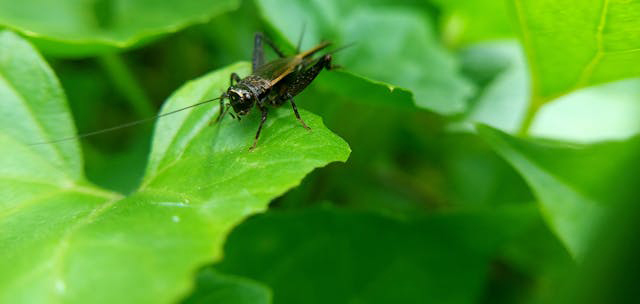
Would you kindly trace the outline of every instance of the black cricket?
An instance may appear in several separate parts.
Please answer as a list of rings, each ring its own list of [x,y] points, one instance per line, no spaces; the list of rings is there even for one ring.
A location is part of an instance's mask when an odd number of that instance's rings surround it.
[[[220,110],[215,122],[219,122],[232,107],[237,116],[229,114],[238,119],[245,115],[255,106],[261,111],[261,120],[255,136],[253,144],[248,150],[252,151],[256,146],[263,126],[267,119],[269,107],[278,107],[287,102],[290,103],[297,119],[305,129],[310,130],[300,115],[293,98],[304,90],[316,77],[324,69],[333,69],[331,54],[326,54],[317,59],[311,57],[318,52],[331,44],[324,42],[304,52],[299,52],[293,56],[287,56],[270,40],[261,33],[255,34],[252,64],[252,74],[244,78],[239,77],[235,72],[230,75],[230,87],[220,96]],[[280,58],[265,63],[263,42],[269,45]],[[230,101],[225,106],[225,98]]]

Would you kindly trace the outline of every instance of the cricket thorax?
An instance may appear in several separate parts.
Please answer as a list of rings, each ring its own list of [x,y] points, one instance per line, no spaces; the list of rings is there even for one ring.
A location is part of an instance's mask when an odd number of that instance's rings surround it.
[[[266,92],[270,89],[271,85],[269,81],[259,76],[255,75],[250,75],[243,79],[238,85],[238,87],[245,89],[251,92],[257,97],[259,98],[263,97]]]

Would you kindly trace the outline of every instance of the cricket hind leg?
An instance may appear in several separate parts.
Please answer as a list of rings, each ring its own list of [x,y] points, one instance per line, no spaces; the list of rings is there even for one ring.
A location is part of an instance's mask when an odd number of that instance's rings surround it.
[[[266,107],[259,107],[261,111],[261,120],[257,131],[255,136],[253,144],[249,149],[249,151],[253,151],[257,145],[258,140],[262,129],[264,124],[266,121],[268,113],[268,108]]]
[[[329,70],[335,68],[332,64],[332,59],[331,55],[324,55],[314,64],[310,67],[295,74],[295,75],[291,82],[289,82],[284,92],[288,98],[292,98],[297,95],[305,89],[317,76],[325,68]]]
[[[283,51],[270,39],[262,33],[257,33],[256,36],[256,41],[260,40],[260,44],[263,40],[280,58],[284,58],[287,57]]]
[[[331,69],[333,68],[331,55],[326,55],[322,57],[314,64],[312,66],[297,73],[293,76],[291,81],[287,83],[287,87],[283,87],[282,101],[288,100],[291,104],[292,108],[297,119],[305,129],[310,130],[312,129],[306,124],[299,114],[298,110],[293,98],[305,89],[316,77],[323,69]]]
[[[264,38],[262,33],[256,33],[254,37],[254,45],[252,59],[252,69],[254,73],[259,67],[263,65],[265,60],[264,57],[263,38]]]
[[[289,100],[293,109],[295,115],[297,119],[307,131],[312,129],[304,122],[299,113],[296,105],[292,97]]]
[[[264,65],[265,61],[263,42],[270,46],[279,57],[282,58],[287,57],[271,40],[264,36],[264,34],[259,32],[255,34],[254,39],[254,45],[252,62],[252,66],[254,73],[260,66]]]

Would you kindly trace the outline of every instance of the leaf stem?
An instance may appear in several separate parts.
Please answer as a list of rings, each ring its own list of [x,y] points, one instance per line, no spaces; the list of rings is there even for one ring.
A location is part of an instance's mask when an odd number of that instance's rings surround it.
[[[531,99],[531,103],[528,109],[523,123],[518,133],[522,137],[526,137],[529,133],[535,118],[535,117],[544,103],[542,102],[541,98],[534,97]]]
[[[124,61],[118,54],[112,53],[98,57],[98,61],[109,76],[119,92],[128,100],[136,114],[141,118],[153,116],[155,112],[152,103],[133,74]]]

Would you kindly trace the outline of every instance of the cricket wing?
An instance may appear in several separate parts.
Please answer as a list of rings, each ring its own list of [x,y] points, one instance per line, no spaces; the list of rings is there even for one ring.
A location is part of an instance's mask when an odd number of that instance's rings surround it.
[[[301,59],[298,57],[287,57],[274,60],[270,62],[266,63],[258,68],[253,74],[256,75],[266,80],[270,81],[271,85],[273,85],[289,74],[291,74],[300,63]]]

